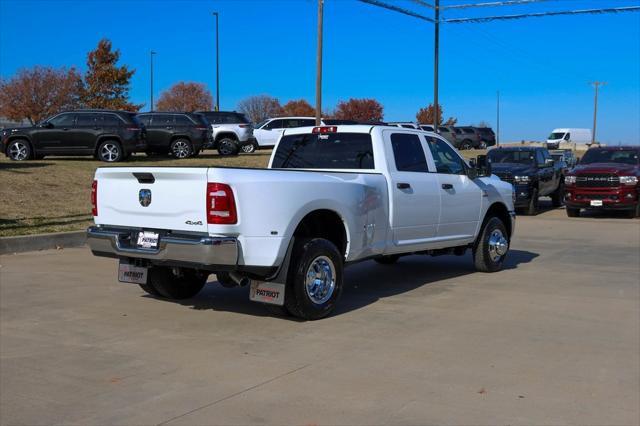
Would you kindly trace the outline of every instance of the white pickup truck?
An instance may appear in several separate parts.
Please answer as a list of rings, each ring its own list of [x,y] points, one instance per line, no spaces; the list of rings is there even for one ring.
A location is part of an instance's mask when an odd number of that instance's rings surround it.
[[[278,312],[306,319],[318,319],[332,313],[343,291],[343,266],[369,258],[386,265],[407,254],[461,254],[471,248],[476,269],[487,273],[501,270],[515,226],[512,186],[494,176],[480,176],[478,167],[468,165],[451,145],[435,133],[389,126],[347,125],[288,129],[273,152],[267,169],[232,168],[142,167],[129,168],[113,167],[97,168],[91,194],[95,224],[87,230],[89,247],[95,255],[119,259],[118,280],[138,284],[147,292],[161,298],[177,299],[195,297],[213,272],[224,287],[250,285],[250,299],[266,304]]]

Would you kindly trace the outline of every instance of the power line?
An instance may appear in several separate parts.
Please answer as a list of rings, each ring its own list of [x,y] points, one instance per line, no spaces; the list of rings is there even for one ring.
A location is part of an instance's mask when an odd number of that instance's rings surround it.
[[[640,11],[640,6],[630,6],[626,7],[611,8],[595,9],[576,10],[566,11],[557,11],[512,15],[511,15],[471,18],[454,18],[441,20],[442,23],[450,23],[454,24],[461,23],[477,23],[494,21],[499,20],[509,20],[533,17],[539,17],[563,15],[592,14],[617,13],[630,12],[636,12]]]
[[[435,23],[434,19],[418,14],[407,9],[402,8],[376,0],[358,0],[358,1],[390,10],[397,12],[423,20],[433,23]]]
[[[486,2],[482,3],[468,4],[464,4],[445,6],[439,7],[442,9],[461,9],[477,7],[492,7],[503,6],[520,5],[533,3],[540,2],[551,1],[555,0],[505,0],[507,1]]]
[[[410,0],[413,1],[413,2],[425,7],[436,10],[435,9],[435,6],[423,0]],[[443,9],[443,7],[440,7],[440,9]]]

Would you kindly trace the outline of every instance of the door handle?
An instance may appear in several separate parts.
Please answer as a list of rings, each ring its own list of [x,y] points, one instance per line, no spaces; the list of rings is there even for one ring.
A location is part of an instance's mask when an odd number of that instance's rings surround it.
[[[454,188],[452,184],[446,183],[445,183],[441,185],[442,189],[446,190],[450,190]]]
[[[397,188],[400,189],[410,189],[411,187],[412,186],[408,183],[397,183]]]

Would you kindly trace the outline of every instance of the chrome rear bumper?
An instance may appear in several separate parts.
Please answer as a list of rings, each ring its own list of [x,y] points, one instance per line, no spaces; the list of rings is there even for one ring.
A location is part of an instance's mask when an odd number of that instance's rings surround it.
[[[117,258],[132,258],[147,259],[155,263],[186,263],[204,266],[225,265],[236,265],[239,251],[237,239],[232,237],[199,235],[161,235],[157,249],[138,248],[135,243],[135,236],[139,230],[126,228],[111,228],[92,226],[87,229],[87,241],[93,254],[97,256]]]

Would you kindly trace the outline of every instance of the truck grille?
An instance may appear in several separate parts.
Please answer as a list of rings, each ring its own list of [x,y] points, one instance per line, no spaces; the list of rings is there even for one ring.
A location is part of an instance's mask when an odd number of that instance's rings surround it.
[[[587,187],[591,188],[598,187],[618,187],[620,183],[619,177],[615,175],[611,174],[595,174],[591,175],[580,175],[576,177],[576,187]]]
[[[494,174],[500,178],[502,180],[511,184],[515,183],[514,182],[513,176],[509,173],[499,172],[494,172]]]

